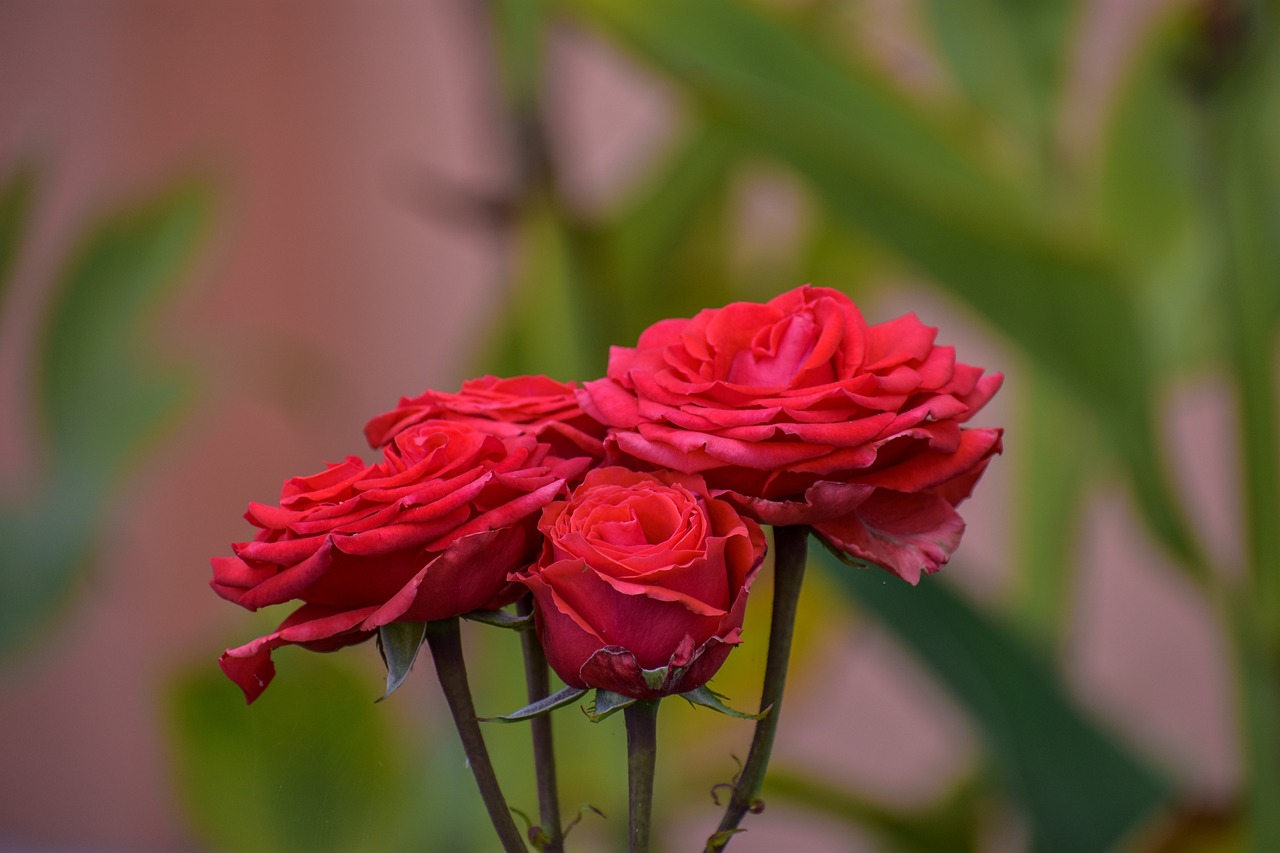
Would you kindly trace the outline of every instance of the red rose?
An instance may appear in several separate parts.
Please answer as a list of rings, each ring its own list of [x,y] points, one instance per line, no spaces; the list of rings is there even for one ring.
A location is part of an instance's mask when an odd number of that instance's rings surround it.
[[[542,375],[503,378],[487,376],[465,382],[458,393],[446,393],[429,390],[414,398],[403,397],[397,408],[371,419],[364,429],[371,446],[377,448],[389,442],[399,431],[427,419],[439,419],[466,422],[480,430],[503,436],[531,435],[550,446],[553,457],[569,460],[585,458],[599,461],[603,455],[604,427],[583,412],[575,396],[576,384],[558,382]],[[580,475],[587,466],[579,464],[569,477]]]
[[[643,332],[636,348],[613,348],[607,378],[587,383],[578,395],[584,410],[611,428],[605,445],[618,460],[701,474],[714,491],[760,522],[778,525],[809,525],[838,552],[885,567],[911,583],[943,566],[957,546],[964,526],[954,507],[967,497],[992,455],[1000,451],[1002,430],[961,428],[998,390],[1003,377],[956,361],[953,348],[934,345],[936,331],[910,315],[869,327],[852,301],[839,291],[803,286],[763,304],[739,303],[701,312],[693,318],[661,321]]]
[[[711,496],[701,477],[670,472],[638,473],[624,468],[593,469],[568,500],[553,502],[543,512],[539,527],[546,539],[539,562],[511,578],[528,587],[535,595],[537,632],[550,664],[568,686],[601,688],[634,698],[650,699],[700,688],[715,674],[739,638],[749,588],[764,555],[766,545],[759,527],[728,504]]]
[[[252,703],[275,675],[270,650],[291,643],[324,652],[366,640],[383,624],[445,619],[478,609],[496,608],[514,601],[521,590],[507,581],[508,573],[532,560],[538,548],[534,515],[560,492],[565,483],[543,464],[548,449],[527,436],[502,439],[459,423],[426,420],[398,433],[378,464],[368,466],[355,456],[318,474],[285,482],[279,505],[250,504],[246,519],[261,529],[254,541],[233,545],[234,557],[214,558],[212,587],[218,594],[251,610],[296,599],[304,603],[274,633],[224,653],[219,662],[225,673],[242,688]]]

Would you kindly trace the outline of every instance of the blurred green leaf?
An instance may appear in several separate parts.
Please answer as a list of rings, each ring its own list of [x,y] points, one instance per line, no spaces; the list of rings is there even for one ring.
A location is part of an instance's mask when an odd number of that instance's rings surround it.
[[[35,169],[29,165],[18,169],[9,176],[0,190],[0,306],[2,306],[13,268],[17,259],[30,214],[36,179]]]
[[[731,181],[741,150],[733,134],[722,127],[698,125],[688,131],[648,179],[606,221],[590,230],[575,246],[591,271],[593,285],[606,291],[617,310],[611,321],[611,344],[630,344],[647,325],[668,316],[690,316],[703,308],[728,301],[731,291],[727,273],[726,205]]]
[[[1030,208],[1018,204],[902,98],[895,98],[799,42],[761,16],[727,0],[713,0],[687,5],[668,0],[624,6],[619,0],[575,0],[571,5],[657,64],[761,149],[798,168],[834,214],[876,236],[965,300],[1036,359],[1101,420],[1129,468],[1139,502],[1155,532],[1192,572],[1203,575],[1203,559],[1167,481],[1152,413],[1155,384],[1134,300],[1113,262],[1090,247],[1060,236]]]
[[[1038,371],[1029,370],[1023,387],[1018,424],[1009,431],[1019,437],[1012,451],[1018,479],[1018,500],[1012,527],[1016,536],[1016,572],[1011,606],[1013,618],[1025,629],[1025,634],[1047,651],[1054,649],[1065,639],[1074,593],[1075,560],[1085,502],[1098,472],[1096,434],[1073,401]]]
[[[980,613],[936,579],[927,579],[915,588],[877,571],[852,570],[822,551],[815,557],[843,591],[885,625],[904,646],[915,653],[971,714],[988,743],[994,767],[1001,777],[1006,794],[1024,808],[1031,827],[1034,850],[1070,852],[1111,850],[1124,836],[1171,798],[1171,783],[1127,751],[1075,708],[1051,667],[1007,629]]]
[[[159,369],[144,343],[147,337],[144,321],[153,319],[160,298],[175,289],[203,232],[211,202],[204,190],[186,185],[123,212],[111,212],[98,219],[83,238],[58,282],[39,346],[36,389],[45,444],[40,483],[7,488],[0,514],[0,530],[6,544],[0,563],[0,581],[7,593],[0,600],[0,649],[7,649],[27,637],[63,598],[89,557],[105,502],[127,468],[175,414],[187,391],[187,382],[171,368]]]
[[[539,373],[565,381],[581,380],[583,365],[602,366],[606,354],[603,343],[598,346],[596,324],[591,320],[593,303],[583,285],[580,271],[570,249],[564,224],[550,200],[540,194],[525,207],[518,230],[519,256],[507,312],[499,328],[496,351],[486,359],[494,372],[505,375]]]
[[[1034,145],[1044,130],[1043,100],[1026,68],[1026,49],[1019,45],[1009,17],[998,0],[928,0],[923,5],[928,15],[934,40],[961,88],[982,120],[1004,125],[1017,133],[1025,145]]]
[[[388,849],[407,776],[400,757],[404,752],[387,705],[375,705],[368,697],[369,685],[333,658],[302,652],[287,655],[287,677],[278,678],[253,706],[246,708],[232,685],[209,663],[177,680],[169,698],[170,726],[179,792],[196,827],[213,849],[241,851],[375,851]]]
[[[1207,143],[1206,171],[1212,182],[1213,214],[1222,255],[1218,292],[1225,305],[1227,350],[1236,397],[1243,507],[1244,555],[1248,581],[1234,588],[1230,608],[1243,728],[1242,743],[1248,783],[1245,787],[1245,849],[1259,853],[1280,847],[1280,813],[1271,805],[1280,799],[1280,526],[1280,431],[1275,364],[1277,332],[1274,308],[1280,295],[1280,194],[1277,190],[1274,112],[1280,106],[1275,45],[1280,37],[1280,9],[1253,4],[1256,17],[1244,19],[1209,97],[1200,101],[1202,124]],[[1219,35],[1207,27],[1200,37],[1207,46]]]
[[[887,843],[888,849],[905,853],[972,853],[980,849],[978,816],[980,788],[971,781],[960,785],[939,803],[924,809],[906,811],[889,807],[856,792],[810,775],[804,775],[771,767],[764,784],[764,793],[770,802],[776,798],[805,809],[857,826]]]
[[[488,5],[494,20],[494,27],[497,44],[497,56],[502,74],[507,103],[519,114],[527,114],[536,109],[539,87],[542,81],[544,49],[545,3],[541,0],[495,0]]]
[[[1161,372],[1200,366],[1219,349],[1220,300],[1214,291],[1213,246],[1206,224],[1197,127],[1171,68],[1171,54],[1177,44],[1173,20],[1154,25],[1144,39],[1135,44],[1107,113],[1097,172],[1097,219],[1102,239],[1133,286],[1154,364]]]
[[[729,0],[708,0],[694,4],[665,0],[636,4],[620,0],[566,0],[566,4],[586,20],[601,26],[669,74],[672,79],[697,96],[708,117],[741,126],[766,139],[801,138],[809,145],[834,150],[842,157],[858,162],[866,174],[906,196],[944,206],[959,204],[973,208],[965,199],[980,198],[984,208],[1009,203],[1016,191],[993,182],[976,163],[978,146],[959,129],[916,115],[905,98],[873,74],[835,61],[759,12]]]
[[[110,482],[136,452],[153,438],[153,431],[175,411],[185,394],[184,377],[169,368],[161,369],[142,343],[147,337],[143,323],[153,320],[160,299],[174,291],[202,235],[210,213],[210,198],[201,186],[182,186],[120,214],[110,214],[93,225],[60,279],[40,344],[38,371],[40,409],[50,444],[50,458],[58,474],[80,481]]]
[[[1052,108],[1068,71],[1076,19],[1084,13],[1084,5],[1074,0],[1040,0],[1031,4],[1020,0],[992,0],[1009,25],[1013,44],[1022,56],[1022,65],[1038,104],[1047,112]]]

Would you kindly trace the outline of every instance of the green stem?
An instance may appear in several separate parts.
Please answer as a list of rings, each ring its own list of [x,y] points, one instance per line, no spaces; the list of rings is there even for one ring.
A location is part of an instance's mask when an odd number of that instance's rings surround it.
[[[753,739],[746,761],[735,782],[731,797],[717,832],[708,842],[707,851],[721,851],[726,846],[747,812],[755,806],[764,779],[777,729],[788,667],[796,614],[807,558],[808,527],[801,526],[774,527],[774,582],[771,627],[760,706],[761,713],[769,708],[767,715],[757,722]]]
[[[629,813],[629,853],[649,853],[652,818],[653,785],[656,760],[656,722],[659,700],[635,702],[624,709],[628,749]]]
[[[546,837],[542,850],[546,853],[560,853],[563,849],[563,831],[561,825],[551,715],[543,714],[530,720],[541,828]],[[528,700],[531,704],[550,695],[550,679],[545,655],[534,630],[520,631],[524,660]],[[532,596],[528,595],[517,603],[517,611],[522,617],[532,612]]]
[[[465,752],[493,826],[506,853],[527,853],[527,847],[502,793],[478,724],[468,682],[462,650],[459,618],[427,622],[426,637],[444,694]]]

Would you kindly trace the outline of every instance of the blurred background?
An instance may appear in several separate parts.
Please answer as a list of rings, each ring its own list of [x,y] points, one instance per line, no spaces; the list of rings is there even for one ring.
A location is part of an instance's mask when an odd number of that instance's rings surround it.
[[[210,592],[208,560],[252,533],[240,516],[249,500],[274,501],[282,480],[363,451],[362,424],[404,396],[487,372],[591,379],[649,323],[738,299],[764,300],[804,282],[844,289],[874,323],[914,310],[967,362],[1006,372],[1006,387],[976,422],[1007,427],[1006,448],[964,510],[970,529],[952,564],[917,587],[812,556],[787,702],[761,816],[749,816],[733,851],[1272,851],[1280,848],[1280,503],[1277,482],[1275,332],[1280,310],[1280,77],[1276,4],[1238,0],[702,0],[368,0],[62,0],[0,0],[0,851],[487,850],[495,846],[428,667],[381,705],[383,667],[372,644],[328,656],[284,649],[275,684],[251,709],[215,666],[219,652],[266,632],[282,615],[241,612]],[[665,850],[698,850],[719,819],[711,788],[732,778],[752,727],[673,700],[663,704],[657,808]],[[625,847],[625,740],[620,717],[593,726],[572,707],[555,713],[566,819],[589,804],[568,845],[590,851]],[[464,630],[481,715],[524,705],[517,643],[507,633],[472,625]],[[768,572],[754,590],[744,643],[712,685],[742,709],[756,702],[767,628]],[[523,727],[487,729],[511,804],[536,815]]]

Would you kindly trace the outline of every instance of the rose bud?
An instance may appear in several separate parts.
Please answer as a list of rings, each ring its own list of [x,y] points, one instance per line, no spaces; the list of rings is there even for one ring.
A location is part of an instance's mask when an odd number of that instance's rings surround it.
[[[836,290],[803,286],[763,304],[738,303],[655,324],[641,334],[636,348],[613,348],[606,378],[586,383],[578,396],[584,410],[611,428],[605,444],[614,461],[637,467],[659,467],[702,475],[713,491],[759,522],[776,525],[808,525],[840,555],[881,566],[911,583],[945,564],[958,545],[965,525],[954,508],[967,497],[993,455],[1001,451],[1002,430],[961,427],[997,392],[1003,377],[956,361],[953,347],[934,345],[936,331],[911,315],[869,326],[851,299]]]
[[[250,504],[246,519],[261,529],[253,541],[234,545],[232,557],[214,558],[212,588],[223,597],[252,610],[297,599],[303,604],[271,634],[225,652],[218,663],[252,703],[275,675],[270,651],[292,643],[323,652],[364,641],[387,623],[439,620],[512,603],[522,591],[507,581],[507,574],[535,558],[539,542],[535,529],[537,513],[561,492],[565,483],[543,464],[548,448],[527,435],[503,439],[461,423],[425,421],[397,433],[380,463],[368,466],[355,456],[314,475],[285,482],[278,505]]]
[[[600,688],[637,699],[650,699],[700,688],[715,674],[739,639],[749,589],[765,553],[765,540],[758,526],[726,502],[712,497],[701,477],[670,472],[640,473],[614,467],[591,470],[568,499],[548,504],[538,525],[546,540],[537,563],[511,577],[534,592],[538,635],[551,666],[568,686],[580,688]]]
[[[372,418],[364,429],[371,447],[378,448],[391,441],[398,432],[424,420],[437,419],[465,422],[480,430],[502,436],[531,435],[550,446],[551,458],[572,462],[564,471],[571,481],[576,481],[589,466],[603,458],[604,427],[582,411],[575,395],[576,384],[559,382],[544,376],[534,375],[508,378],[488,376],[466,381],[457,394],[428,390],[419,396],[401,398],[398,408]]]

